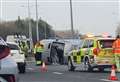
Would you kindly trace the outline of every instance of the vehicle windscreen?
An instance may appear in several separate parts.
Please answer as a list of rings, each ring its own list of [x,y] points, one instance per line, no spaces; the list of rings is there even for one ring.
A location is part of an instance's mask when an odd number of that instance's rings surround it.
[[[114,40],[99,40],[99,41],[101,48],[112,48],[112,43],[113,45]]]
[[[11,44],[8,43],[9,48],[12,50],[19,50],[19,47],[17,45]]]

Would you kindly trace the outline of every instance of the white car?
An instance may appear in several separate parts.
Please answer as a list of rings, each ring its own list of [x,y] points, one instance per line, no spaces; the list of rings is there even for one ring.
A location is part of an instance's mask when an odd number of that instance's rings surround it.
[[[25,56],[23,52],[21,50],[17,43],[11,42],[7,42],[7,43],[11,50],[11,55],[13,59],[14,59],[18,66],[19,73],[25,73],[26,69],[26,65]]]
[[[18,82],[18,71],[16,62],[14,61],[10,54],[10,50],[6,42],[0,37],[0,82],[5,82],[3,81],[8,82]]]

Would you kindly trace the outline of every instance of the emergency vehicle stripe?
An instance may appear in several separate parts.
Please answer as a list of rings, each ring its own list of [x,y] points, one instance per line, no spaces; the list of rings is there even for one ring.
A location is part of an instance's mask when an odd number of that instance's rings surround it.
[[[78,64],[82,63],[81,62],[81,58],[80,51],[79,52],[73,51],[72,55],[73,59],[73,61],[77,63]]]

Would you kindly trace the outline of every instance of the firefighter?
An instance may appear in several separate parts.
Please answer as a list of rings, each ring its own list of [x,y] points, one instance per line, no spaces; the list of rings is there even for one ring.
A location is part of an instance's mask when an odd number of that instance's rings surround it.
[[[43,46],[44,47],[41,43],[40,45],[40,42],[37,42],[34,48],[35,59],[36,61],[36,65],[41,65],[42,63],[42,54],[44,50]]]
[[[120,73],[120,35],[117,35],[116,39],[113,43],[112,49],[113,47],[113,53],[115,57],[115,61],[117,69],[117,71],[119,71]]]

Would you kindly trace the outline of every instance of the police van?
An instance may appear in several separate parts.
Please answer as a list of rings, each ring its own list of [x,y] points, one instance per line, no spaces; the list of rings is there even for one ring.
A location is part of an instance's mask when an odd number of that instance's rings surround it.
[[[78,66],[79,68],[79,70],[86,71],[94,71],[95,67],[96,68],[100,71],[104,71],[105,68],[110,68],[114,63],[114,58],[112,50],[112,45],[115,39],[116,38],[106,37],[98,36],[100,37],[88,37],[84,39],[83,38],[82,44],[80,48],[75,50],[75,49],[70,52],[68,56],[68,70],[70,71],[74,71]]]

